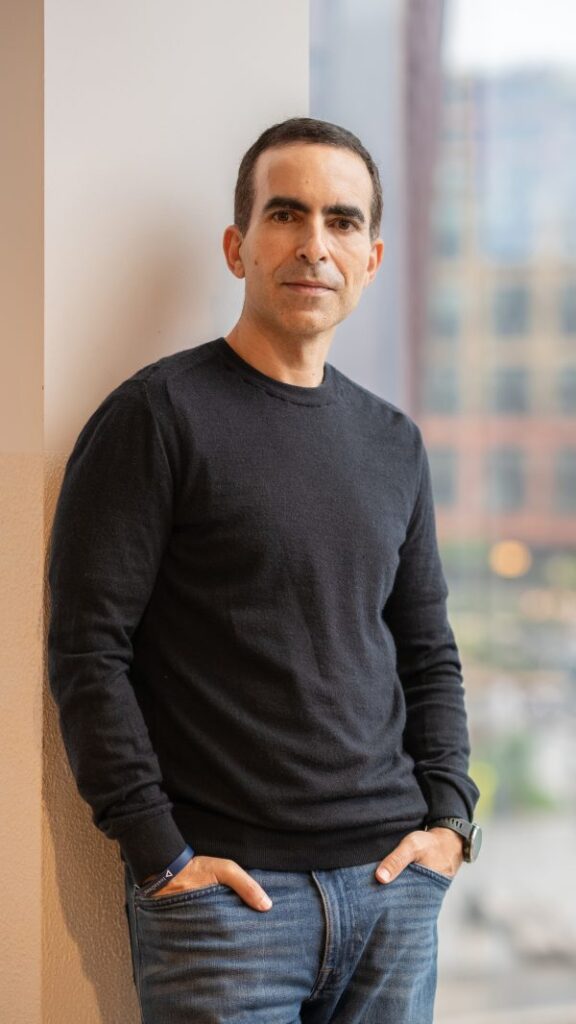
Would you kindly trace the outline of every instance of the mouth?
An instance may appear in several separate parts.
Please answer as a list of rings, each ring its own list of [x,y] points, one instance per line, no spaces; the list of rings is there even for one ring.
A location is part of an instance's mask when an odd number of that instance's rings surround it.
[[[284,282],[284,286],[289,288],[297,292],[304,294],[318,295],[324,293],[335,290],[323,282],[305,281]]]

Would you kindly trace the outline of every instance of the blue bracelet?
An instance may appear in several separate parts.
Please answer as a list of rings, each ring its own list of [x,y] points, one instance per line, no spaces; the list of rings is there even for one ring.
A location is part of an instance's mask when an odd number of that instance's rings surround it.
[[[187,844],[185,848],[181,853],[162,873],[148,883],[142,886],[137,886],[140,894],[148,896],[159,890],[167,884],[173,876],[179,872],[195,855],[195,851]]]

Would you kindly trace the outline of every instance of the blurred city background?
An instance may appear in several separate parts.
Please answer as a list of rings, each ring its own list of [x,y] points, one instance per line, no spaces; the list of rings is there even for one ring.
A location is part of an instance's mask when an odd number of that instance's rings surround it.
[[[475,816],[485,830],[484,848],[475,866],[463,865],[446,898],[439,923],[440,949],[436,1024],[576,1024],[576,2],[567,0],[311,0],[311,115],[345,124],[361,137],[379,162],[384,186],[384,269],[357,311],[339,330],[329,359],[352,377],[408,412],[422,428],[431,464],[439,543],[449,590],[449,613],[462,658],[473,753],[471,772],[483,794]]]

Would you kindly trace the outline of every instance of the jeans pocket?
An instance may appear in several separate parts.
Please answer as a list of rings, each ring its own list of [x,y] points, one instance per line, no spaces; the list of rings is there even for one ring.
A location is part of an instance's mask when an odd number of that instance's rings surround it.
[[[206,894],[228,890],[231,888],[223,883],[211,883],[207,885],[184,890],[177,892],[167,893],[163,895],[160,889],[156,895],[148,895],[135,885],[134,888],[134,900],[140,905],[146,905],[146,907],[156,907],[173,906],[181,901],[187,903]]]
[[[452,882],[454,876],[449,876],[416,862],[411,862],[407,867],[418,873],[422,874],[441,884],[446,888],[448,888]]]

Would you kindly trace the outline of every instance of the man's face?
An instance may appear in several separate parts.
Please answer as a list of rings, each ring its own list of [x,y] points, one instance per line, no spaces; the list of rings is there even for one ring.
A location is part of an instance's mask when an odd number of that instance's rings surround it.
[[[265,151],[258,159],[254,171],[255,196],[250,224],[244,237],[235,226],[226,230],[225,247],[229,267],[237,277],[245,278],[245,297],[243,317],[264,331],[291,337],[308,338],[332,334],[333,330],[356,306],[363,290],[375,275],[382,257],[383,242],[370,242],[369,230],[372,181],[363,160],[352,151],[323,144],[294,143]]]

